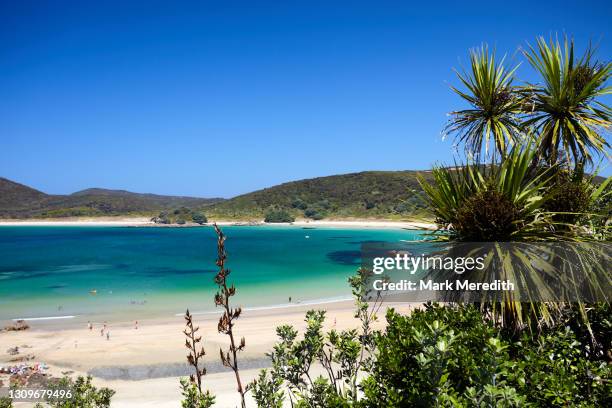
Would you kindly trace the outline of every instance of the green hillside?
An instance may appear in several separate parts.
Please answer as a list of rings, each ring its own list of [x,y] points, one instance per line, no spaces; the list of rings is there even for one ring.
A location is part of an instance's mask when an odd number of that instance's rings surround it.
[[[163,210],[170,210],[181,207],[192,208],[201,208],[223,200],[218,198],[200,198],[134,193],[122,190],[88,189],[68,195],[50,195],[4,178],[0,178],[0,218],[49,218],[75,216],[96,216],[141,215],[152,216]]]
[[[309,179],[291,182],[245,194],[216,204],[206,209],[207,216],[215,218],[238,219],[261,218],[272,208],[284,208],[297,218],[348,218],[352,217],[363,218],[401,218],[420,217],[429,215],[427,211],[423,193],[417,180],[417,174],[421,174],[427,179],[431,173],[414,171],[369,171]]]

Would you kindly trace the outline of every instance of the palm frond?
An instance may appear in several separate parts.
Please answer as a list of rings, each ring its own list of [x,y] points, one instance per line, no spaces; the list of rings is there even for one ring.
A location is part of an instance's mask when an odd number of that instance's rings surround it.
[[[610,87],[605,86],[612,73],[612,63],[599,63],[594,60],[594,50],[589,47],[580,59],[575,56],[573,41],[566,38],[562,45],[558,39],[547,42],[544,38],[539,37],[536,46],[529,46],[524,52],[525,57],[542,78],[542,84],[528,87],[520,91],[527,97],[524,125],[535,129],[539,135],[538,144],[538,153],[550,163],[557,163],[563,154],[568,162],[574,161],[575,163],[592,162],[593,153],[606,155],[609,145],[604,135],[610,129],[612,112],[609,107],[595,98],[612,93]]]
[[[498,153],[502,158],[509,147],[521,139],[521,130],[519,116],[521,109],[521,100],[516,93],[513,85],[514,75],[517,67],[507,69],[504,64],[506,59],[496,60],[495,52],[490,52],[487,46],[483,46],[470,52],[470,71],[455,71],[465,90],[452,87],[455,92],[472,106],[473,108],[451,112],[451,118],[445,128],[446,133],[455,135],[459,142],[464,143],[468,153],[478,159],[484,150],[485,156],[491,156]]]

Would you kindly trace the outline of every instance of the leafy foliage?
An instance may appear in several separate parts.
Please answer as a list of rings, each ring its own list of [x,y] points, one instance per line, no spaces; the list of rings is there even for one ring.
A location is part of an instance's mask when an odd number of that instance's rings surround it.
[[[158,224],[176,224],[183,225],[190,221],[202,225],[208,222],[206,215],[202,211],[186,207],[182,207],[169,211],[161,211],[157,216],[152,218],[151,221]]]
[[[267,223],[287,223],[295,221],[295,218],[287,211],[283,209],[279,208],[271,208],[266,212],[264,221]]]
[[[208,408],[214,405],[215,398],[209,391],[203,392],[198,388],[198,384],[188,379],[180,378],[181,392],[183,398],[181,402],[181,408]]]
[[[317,216],[341,218],[356,217],[383,217],[387,218],[416,217],[428,217],[427,204],[416,176],[420,172],[412,171],[371,171],[365,172],[330,176],[290,182],[242,195],[206,208],[208,218],[231,219],[242,219],[263,218],[270,207],[276,206],[287,210],[294,217],[312,217],[304,212],[307,208],[313,210],[317,213],[308,213]],[[431,172],[423,172],[423,177],[430,180]],[[402,204],[399,208],[398,203]]]
[[[474,306],[442,306],[429,304],[422,310],[414,310],[410,316],[402,316],[391,310],[387,314],[388,325],[384,333],[377,334],[376,343],[378,353],[370,376],[362,384],[366,396],[365,407],[411,406],[485,407],[494,406],[518,407],[527,406],[581,406],[588,407],[607,406],[610,400],[609,384],[610,369],[604,360],[593,361],[586,356],[586,344],[580,342],[569,327],[559,325],[540,337],[525,333],[521,341],[517,342],[505,332],[499,331],[486,321]]]
[[[491,156],[496,152],[502,156],[506,154],[507,148],[521,139],[522,135],[519,115],[521,111],[522,103],[515,90],[513,84],[516,67],[507,70],[504,65],[504,57],[500,61],[496,61],[495,52],[490,52],[487,46],[483,45],[480,49],[470,51],[470,63],[471,68],[470,72],[457,73],[458,78],[466,88],[465,92],[454,87],[454,91],[471,105],[470,109],[451,112],[451,118],[446,127],[446,132],[456,135],[459,141],[465,144],[468,152],[474,154],[477,159],[483,149],[486,156]]]
[[[260,373],[257,379],[252,382],[251,388],[251,392],[259,407],[279,408],[283,408],[284,393],[282,390],[283,379],[279,376],[269,376],[268,371],[264,369]]]
[[[208,220],[204,213],[200,212],[192,212],[192,221],[200,225],[206,224],[208,221]]]
[[[360,269],[357,275],[349,279],[356,305],[355,317],[361,322],[361,330],[354,329],[338,331],[334,329],[327,333],[322,332],[326,312],[313,310],[307,311],[305,319],[307,327],[302,339],[298,339],[298,331],[290,325],[277,326],[277,334],[280,340],[269,355],[272,361],[272,366],[269,379],[265,370],[260,375],[250,386],[254,391],[254,397],[259,407],[275,406],[284,400],[284,394],[281,387],[285,386],[292,405],[299,407],[347,407],[359,402],[358,377],[369,369],[374,348],[374,332],[371,324],[376,320],[376,313],[380,305],[380,296],[371,294],[365,284],[370,272]],[[320,364],[327,375],[312,378],[311,369],[314,364]],[[267,394],[262,390],[269,390]]]
[[[421,179],[423,189],[426,193],[438,223],[449,231],[450,237],[458,240],[485,241],[491,240],[502,241],[522,239],[539,239],[553,236],[549,227],[550,220],[541,208],[545,200],[545,190],[551,177],[551,171],[541,171],[533,167],[536,151],[529,146],[524,148],[514,147],[499,166],[481,166],[471,163],[456,170],[440,167],[433,169],[435,186]]]
[[[50,399],[46,402],[53,408],[109,408],[111,403],[111,398],[116,392],[108,388],[102,388],[98,389],[92,385],[92,376],[84,377],[80,376],[74,381],[67,377],[65,377],[55,384],[50,386],[51,389],[70,389],[72,394],[72,398],[65,400],[58,400]]]
[[[599,63],[594,58],[594,51],[590,46],[580,58],[576,58],[573,40],[565,39],[562,46],[558,39],[547,42],[544,38],[539,37],[536,46],[530,46],[523,54],[540,75],[543,83],[525,88],[526,103],[529,108],[524,126],[537,129],[539,153],[551,164],[555,164],[561,159],[562,149],[568,162],[572,159],[577,164],[592,160],[591,152],[604,153],[609,146],[600,131],[611,126],[611,109],[596,98],[609,94],[611,89],[605,85],[612,72],[612,63]]]

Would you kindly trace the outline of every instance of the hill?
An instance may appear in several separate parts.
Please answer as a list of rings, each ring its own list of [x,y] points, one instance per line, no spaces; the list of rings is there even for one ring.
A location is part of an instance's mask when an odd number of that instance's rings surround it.
[[[256,217],[262,218],[266,211],[274,207],[287,209],[294,217],[318,219],[324,217],[346,218],[351,217],[373,217],[396,218],[428,215],[424,195],[417,180],[417,174],[422,174],[426,179],[430,179],[430,172],[406,171],[366,171],[367,172],[354,173],[294,181],[242,195],[216,204],[206,209],[206,214],[212,217],[221,218],[244,219]]]
[[[4,178],[0,178],[0,218],[47,218],[73,216],[153,215],[163,210],[169,210],[182,207],[191,208],[197,208],[206,207],[223,199],[217,198],[201,198],[134,193],[122,190],[110,190],[95,188],[84,190],[68,195],[49,195],[29,187]]]
[[[16,208],[23,207],[25,203],[44,199],[47,195],[44,193],[19,183],[14,182],[5,178],[0,177],[0,209],[9,208]]]

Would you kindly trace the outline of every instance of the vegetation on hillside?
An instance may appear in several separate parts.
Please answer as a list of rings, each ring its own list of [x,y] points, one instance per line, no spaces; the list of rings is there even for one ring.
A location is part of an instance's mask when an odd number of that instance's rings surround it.
[[[201,225],[206,224],[208,220],[205,214],[201,210],[195,209],[191,209],[186,207],[182,207],[169,211],[163,210],[156,216],[151,218],[151,221],[157,224],[174,224],[183,225],[189,223],[193,223]]]
[[[49,195],[0,177],[0,218],[49,218],[91,216],[115,216],[119,215],[152,216],[162,210],[172,211],[176,208],[184,207],[192,209],[205,207],[222,200],[217,198],[212,199],[134,193],[121,190],[90,189],[77,192],[70,195]]]
[[[264,222],[269,223],[290,223],[296,220],[288,211],[280,208],[271,208],[265,213]]]
[[[242,195],[214,205],[206,210],[210,218],[225,219],[242,219],[263,218],[271,207],[282,208],[296,218],[308,218],[312,219],[333,218],[401,218],[429,216],[424,194],[417,180],[417,171],[369,171],[364,172],[316,178],[291,182]],[[424,178],[430,179],[430,172],[422,172]]]

